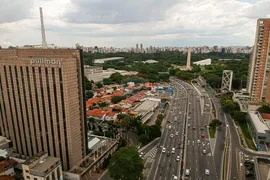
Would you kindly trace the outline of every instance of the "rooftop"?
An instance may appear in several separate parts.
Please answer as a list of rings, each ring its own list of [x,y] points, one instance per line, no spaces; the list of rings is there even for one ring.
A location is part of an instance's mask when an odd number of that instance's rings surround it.
[[[150,110],[152,108],[158,103],[157,101],[149,100],[145,100],[145,101],[133,110],[136,112],[146,112]]]
[[[248,112],[255,127],[257,132],[262,133],[266,133],[266,131],[270,131],[269,130],[266,124],[263,122],[262,121],[259,117],[261,115],[256,111],[250,111]]]
[[[60,161],[60,159],[55,157],[47,156],[49,157],[47,157],[43,160],[39,161],[36,165],[31,168],[30,169],[30,170],[38,172],[45,172],[47,170],[59,161]]]

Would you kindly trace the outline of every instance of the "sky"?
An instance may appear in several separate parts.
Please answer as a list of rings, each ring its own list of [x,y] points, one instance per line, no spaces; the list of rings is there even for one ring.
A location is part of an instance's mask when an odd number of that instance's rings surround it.
[[[15,46],[21,46],[27,44],[32,44],[36,45],[41,44],[41,35],[40,26],[39,7],[43,6],[43,11],[47,42],[63,47],[74,47],[76,43],[88,47],[92,46],[133,47],[137,44],[142,44],[145,46],[175,46],[179,47],[190,46],[214,45],[223,46],[237,45],[252,46],[254,42],[257,18],[270,18],[270,0],[0,0],[1,4],[0,10],[1,14],[0,19],[0,44],[2,47]]]

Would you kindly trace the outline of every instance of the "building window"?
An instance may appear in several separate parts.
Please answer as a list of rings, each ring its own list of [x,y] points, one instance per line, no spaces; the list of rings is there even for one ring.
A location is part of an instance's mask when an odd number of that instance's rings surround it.
[[[34,178],[34,180],[39,180],[36,178]]]
[[[27,171],[26,169],[26,173],[29,173],[28,169]]]
[[[26,176],[27,179],[30,179],[30,176]]]

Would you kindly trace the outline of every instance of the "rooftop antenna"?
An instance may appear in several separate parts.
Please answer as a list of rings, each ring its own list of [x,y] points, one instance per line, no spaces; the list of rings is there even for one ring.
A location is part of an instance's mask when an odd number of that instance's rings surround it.
[[[42,47],[43,49],[47,49],[47,43],[45,34],[45,30],[44,26],[43,17],[42,7],[40,7],[40,13],[41,27],[42,41]]]

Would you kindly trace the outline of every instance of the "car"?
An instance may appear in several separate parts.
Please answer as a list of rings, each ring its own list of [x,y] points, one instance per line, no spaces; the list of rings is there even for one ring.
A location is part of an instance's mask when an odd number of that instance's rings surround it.
[[[205,169],[205,174],[208,175],[210,174],[210,171],[207,169]]]
[[[190,169],[186,169],[185,171],[185,175],[188,176],[190,175]]]
[[[180,161],[180,156],[177,156],[176,159],[176,161]]]
[[[172,176],[172,180],[177,180],[177,176],[173,175]]]
[[[144,153],[145,152],[140,152],[140,157],[143,157]]]
[[[190,124],[188,124],[188,127],[190,127]]]
[[[201,137],[204,138],[206,136],[203,134],[201,134]]]
[[[171,126],[168,126],[170,131],[171,127]]]
[[[197,128],[193,127],[193,131],[194,130]]]
[[[204,154],[206,154],[206,150],[204,148],[203,153]]]
[[[173,134],[171,134],[170,137],[173,138]]]
[[[165,153],[166,152],[166,148],[163,147],[162,149],[162,153]]]
[[[178,132],[176,132],[176,136],[178,136]]]
[[[204,128],[202,127],[199,129],[204,130]]]
[[[197,140],[198,144],[200,144],[202,142],[199,140]]]
[[[172,151],[171,153],[174,154],[175,152],[175,148],[173,146]]]

